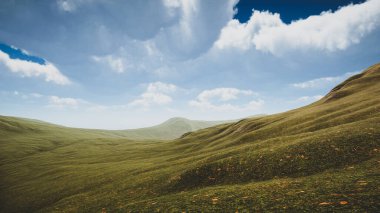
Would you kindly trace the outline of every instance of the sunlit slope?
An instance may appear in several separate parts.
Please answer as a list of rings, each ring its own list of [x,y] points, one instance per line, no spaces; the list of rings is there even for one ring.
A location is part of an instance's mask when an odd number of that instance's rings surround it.
[[[64,146],[66,146],[74,142],[85,138],[87,139],[105,137],[114,138],[119,138],[121,137],[107,131],[97,131],[82,129],[67,128],[62,126],[52,124],[36,120],[21,118],[2,116],[0,116],[0,151],[1,149],[0,160],[6,161],[18,159],[29,155],[52,150]]]
[[[0,149],[2,152],[0,155],[0,160],[7,160],[22,157],[27,155],[51,150],[84,140],[104,138],[110,139],[121,138],[129,140],[160,140],[177,138],[185,133],[216,125],[222,123],[231,122],[233,121],[198,121],[181,118],[173,118],[161,124],[156,126],[138,129],[124,130],[98,130],[74,128],[65,127],[37,120],[5,116],[0,116],[0,140],[7,141],[0,144]]]
[[[254,179],[261,180],[284,176],[299,176],[312,174],[329,168],[333,168],[363,161],[372,158],[377,152],[380,141],[379,129],[380,121],[380,65],[374,65],[361,74],[352,77],[336,87],[332,91],[319,101],[305,107],[284,113],[253,119],[246,119],[231,125],[219,126],[215,128],[202,130],[186,136],[175,142],[185,150],[183,154],[196,152],[203,153],[215,153],[213,157],[196,167],[181,174],[179,179],[176,183],[179,188],[187,188],[202,185],[208,185]],[[224,154],[218,154],[222,149]]]
[[[0,142],[0,212],[100,212],[103,207],[109,212],[153,212],[170,210],[174,212],[193,211],[220,212],[264,211],[365,212],[379,212],[380,180],[380,63],[369,68],[361,74],[352,77],[336,87],[322,99],[310,105],[284,113],[256,118],[251,118],[230,124],[223,124],[183,135],[181,138],[170,141],[131,141],[120,135],[107,132],[72,129],[58,127],[42,128],[36,133],[27,128],[36,124],[26,123],[21,132],[2,128]],[[49,149],[35,149],[41,144],[48,144]]]

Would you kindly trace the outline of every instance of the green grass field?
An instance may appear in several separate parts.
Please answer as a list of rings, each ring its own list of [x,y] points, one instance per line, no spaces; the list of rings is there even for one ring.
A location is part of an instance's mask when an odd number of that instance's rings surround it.
[[[176,118],[172,118],[168,120],[161,124],[151,127],[142,128],[138,129],[125,130],[111,131],[115,134],[118,134],[129,139],[136,140],[168,140],[175,139],[186,133],[218,125],[218,124],[231,123],[239,120],[214,121],[206,121],[190,120],[185,118],[177,117]],[[255,117],[259,117],[259,115]]]
[[[244,119],[238,122],[223,124],[185,134],[174,140],[160,140],[149,137],[139,141],[119,131],[91,130],[68,128],[33,120],[0,116],[0,212],[101,212],[103,208],[108,212],[380,212],[380,63],[359,74],[350,78],[336,87],[322,99],[308,106],[275,115]]]

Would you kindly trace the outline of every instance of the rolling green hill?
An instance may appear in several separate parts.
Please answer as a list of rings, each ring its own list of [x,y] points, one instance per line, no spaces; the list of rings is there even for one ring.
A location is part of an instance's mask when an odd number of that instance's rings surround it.
[[[22,120],[6,117],[0,118],[0,212],[101,212],[104,207],[107,212],[259,212],[267,211],[274,212],[284,211],[291,212],[380,212],[380,63],[341,83],[322,99],[310,105],[286,112],[262,117],[245,119],[234,123],[223,124],[186,134],[177,139],[165,141],[159,140],[135,141],[115,132],[65,128],[29,120]]]
[[[137,129],[114,131],[114,132],[126,137],[129,139],[140,140],[153,140],[157,139],[164,140],[175,139],[186,133],[213,126],[220,124],[227,123],[231,123],[238,120],[216,121],[206,121],[190,120],[185,118],[177,117],[176,118],[172,118],[168,120],[161,124],[151,127]]]
[[[19,131],[25,130],[44,131],[53,129],[56,130],[61,131],[65,130],[70,132],[90,134],[90,135],[105,136],[121,137],[133,140],[166,140],[175,139],[186,133],[213,126],[220,124],[236,122],[237,120],[211,121],[204,121],[194,120],[178,117],[172,118],[158,125],[150,127],[134,129],[120,130],[101,130],[85,129],[65,127],[41,121],[32,119],[12,117],[0,116],[0,128],[4,130]],[[256,115],[255,117],[259,117],[264,115]]]

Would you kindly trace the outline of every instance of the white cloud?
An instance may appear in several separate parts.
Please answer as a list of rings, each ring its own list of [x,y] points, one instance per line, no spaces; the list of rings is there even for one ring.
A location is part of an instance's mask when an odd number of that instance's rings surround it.
[[[172,102],[172,98],[169,96],[165,94],[161,93],[154,93],[146,92],[142,94],[140,98],[130,103],[130,106],[139,106],[148,107],[153,104],[162,105]]]
[[[13,93],[15,96],[19,96],[23,98],[23,99],[36,98],[40,98],[44,96],[38,93],[32,93],[26,94],[18,91],[14,91]]]
[[[44,97],[45,96],[39,93],[24,93],[16,90],[14,91],[1,91],[0,94],[3,95],[10,96],[21,97],[23,99],[27,99],[34,98],[36,99]]]
[[[1,51],[0,52],[0,62],[4,63],[7,68],[12,72],[21,74],[24,78],[24,76],[28,77],[37,76],[43,76],[45,77],[45,81],[49,82],[53,82],[57,84],[64,85],[70,84],[70,80],[65,76],[52,64],[48,62],[47,63],[42,65],[34,62],[17,59],[13,59],[9,57],[9,55]]]
[[[253,91],[249,90],[241,90],[234,88],[214,88],[216,89],[202,91],[197,97],[198,100],[204,102],[210,101],[210,99],[216,98],[221,101],[227,101],[235,99],[237,99],[239,95],[250,95],[254,94]]]
[[[162,0],[163,5],[166,7],[166,11],[169,16],[170,17],[175,18],[179,17],[181,10],[182,4],[183,6],[183,1],[181,0]]]
[[[349,77],[359,73],[360,72],[348,72],[343,75],[339,76],[331,77],[327,77],[319,78],[303,82],[291,84],[293,87],[305,89],[308,88],[319,88],[331,85],[333,85],[342,81],[348,78]]]
[[[169,103],[172,102],[172,98],[168,94],[175,92],[177,90],[177,86],[173,84],[169,84],[161,82],[155,82],[153,83],[149,83],[147,87],[145,92],[137,99],[133,101],[128,105],[131,106],[137,106],[148,107],[152,105],[164,105]]]
[[[214,88],[216,89],[202,91],[195,100],[191,100],[188,105],[199,108],[203,110],[207,110],[228,111],[228,110],[235,111],[241,111],[256,110],[260,108],[264,104],[264,100],[253,100],[248,103],[241,105],[239,105],[228,103],[228,101],[235,100],[239,98],[239,96],[249,96],[257,94],[250,90],[241,90],[234,88]]]
[[[43,97],[43,95],[39,93],[31,93],[30,96],[34,98],[39,98]]]
[[[380,22],[380,0],[370,0],[361,4],[349,5],[341,8],[334,12],[329,11],[287,24],[283,23],[278,14],[273,14],[269,12],[254,11],[248,23],[241,24],[236,20],[231,20],[221,32],[220,38],[215,43],[215,47],[219,49],[234,48],[245,50],[253,47],[258,50],[271,53],[275,55],[280,55],[291,50],[313,49],[327,51],[343,50],[353,44],[359,43],[362,38],[376,28]]]
[[[65,97],[61,97],[53,95],[49,96],[44,95],[34,96],[32,95],[33,93],[29,96],[35,98],[44,98],[46,99],[48,103],[47,107],[62,109],[80,109],[92,112],[99,112],[103,111],[107,109],[110,109],[115,106],[107,106],[101,105],[84,100],[79,98]]]
[[[321,95],[316,95],[314,96],[304,96],[299,98],[294,102],[310,102],[319,100],[324,97]]]
[[[262,29],[267,28],[278,26],[282,24],[279,14],[274,14],[267,12],[254,11],[250,19],[247,23],[240,23],[238,20],[234,19],[228,22],[228,23],[221,31],[219,39],[215,42],[215,46],[220,49],[230,48],[231,47],[246,50],[250,48],[253,44],[253,39]]]
[[[154,93],[168,93],[175,92],[177,90],[177,86],[173,85],[175,84],[169,84],[160,82],[156,82],[154,83],[150,83],[147,88],[147,92]]]
[[[97,62],[106,64],[108,66],[113,70],[117,72],[117,73],[121,73],[125,72],[126,69],[125,64],[122,58],[113,56],[111,55],[108,55],[104,56],[92,56],[92,59]]]
[[[61,97],[55,96],[50,96],[49,99],[49,106],[54,107],[63,108],[67,107],[71,108],[75,108],[79,107],[80,104],[86,103],[86,102],[80,99],[72,98]]]
[[[23,99],[28,99],[29,97],[29,95],[23,93],[16,90],[17,91],[12,91],[14,92],[10,94],[14,94],[12,95],[20,97]]]
[[[162,52],[170,57],[184,59],[195,58],[209,49],[218,37],[220,31],[233,16],[234,14],[234,6],[237,2],[237,0],[220,0],[217,4],[213,1],[191,0],[183,1],[167,0],[162,2],[168,9],[169,14],[173,14],[173,10],[176,9],[178,20],[174,24],[167,27],[162,28],[158,35],[154,38],[152,40]]]
[[[84,110],[90,111],[94,111],[98,112],[102,110],[109,109],[115,109],[119,107],[115,105],[106,106],[93,103],[90,102],[83,99],[77,98],[65,97],[61,97],[54,95],[46,95],[38,93],[26,93],[15,90],[16,91],[1,91],[2,96],[3,95],[11,95],[15,97],[21,98],[25,100],[29,100],[34,102],[35,104],[35,100],[47,107],[53,108],[66,109],[78,109],[80,108]]]
[[[207,110],[226,111],[252,111],[257,110],[261,108],[265,102],[263,100],[259,99],[260,100],[254,100],[249,102],[249,103],[241,105],[231,104],[230,103],[216,104],[208,102],[202,102],[195,100],[189,101],[189,105],[193,107],[196,107],[202,110]]]

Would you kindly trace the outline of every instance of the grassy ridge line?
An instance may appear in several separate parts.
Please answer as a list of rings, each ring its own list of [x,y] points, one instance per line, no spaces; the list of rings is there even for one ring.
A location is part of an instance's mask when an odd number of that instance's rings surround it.
[[[359,145],[352,143],[353,141],[364,142],[363,146],[367,148],[367,152],[373,148],[378,148],[380,135],[374,132],[380,122],[378,118],[380,115],[380,101],[378,95],[380,91],[378,84],[380,80],[379,72],[372,72],[373,68],[379,70],[379,64],[362,73],[345,81],[325,97],[321,100],[307,107],[277,115],[260,118],[252,120],[244,120],[234,125],[227,127],[221,127],[209,137],[205,136],[202,131],[191,134],[186,137],[190,137],[189,143],[195,139],[210,138],[209,143],[201,148],[205,151],[210,151],[216,148],[223,149],[232,145],[234,146],[270,138],[277,138],[283,136],[296,136],[301,133],[313,132],[317,146],[321,146],[323,138],[318,131],[336,126],[339,126],[337,132],[343,131],[345,128],[339,125],[367,119],[361,127],[357,124],[349,129],[344,135],[333,140],[328,140],[328,143],[338,142],[342,143],[341,146],[351,145],[351,148],[357,150]],[[252,166],[244,175],[236,175],[250,165],[241,166],[241,156],[237,157],[237,159],[226,162],[220,162],[216,164],[209,164],[205,163],[200,166],[186,172],[179,177],[180,179],[178,184],[179,188],[233,181],[234,177],[230,177],[230,174],[239,180],[250,179],[255,179],[255,173],[259,173],[258,179],[262,178],[263,170],[255,171]],[[323,159],[329,159],[329,154],[333,156],[336,154],[327,152],[325,156],[322,151],[314,160]],[[344,153],[344,158],[350,160],[353,156],[356,161],[365,155],[358,154],[354,156]],[[270,168],[268,172],[283,171],[276,168]],[[291,139],[295,141],[299,140],[302,144],[302,136]],[[228,171],[230,164],[234,168],[240,168],[232,171]],[[370,127],[371,132],[363,131],[366,127]],[[272,165],[276,162],[267,162],[263,165]],[[287,173],[295,173],[292,169],[288,168]],[[304,149],[312,147],[310,141]],[[335,159],[334,166],[340,166]],[[324,138],[330,138],[333,136],[329,135]],[[342,93],[351,95],[342,96]],[[277,175],[270,175],[268,178],[273,177]],[[283,138],[280,143],[285,143]],[[246,162],[252,162],[252,160],[246,160]],[[223,137],[217,136],[222,133]],[[313,139],[307,138],[308,142]],[[311,168],[312,164],[306,167]],[[351,139],[351,143],[346,142]],[[331,98],[335,99],[335,103]],[[294,150],[288,153],[295,152]],[[351,161],[344,161],[348,163]]]
[[[242,146],[237,149],[235,148],[223,150],[228,152],[228,154],[218,155],[217,152],[209,151],[209,154],[215,153],[215,155],[200,163],[194,169],[188,169],[182,173],[173,181],[172,186],[174,190],[180,190],[203,186],[228,183],[236,183],[254,180],[266,180],[278,177],[295,177],[311,175],[325,170],[331,168],[336,168],[364,161],[376,156],[379,145],[380,133],[375,130],[375,128],[380,128],[380,117],[363,121],[322,130],[313,133],[298,135],[276,138],[259,142],[256,145]],[[370,128],[364,128],[371,122],[377,124]]]
[[[117,130],[86,129],[80,128],[71,128],[32,119],[22,118],[7,116],[0,116],[0,126],[2,130],[12,131],[17,132],[30,131],[40,132],[44,130],[51,130],[56,127],[60,131],[63,129],[76,133],[92,134],[98,137],[125,137],[132,140],[168,140],[177,138],[186,133],[213,126],[225,123],[231,123],[237,120],[211,121],[190,120],[188,119],[179,117],[170,119],[161,124],[155,126],[137,129]]]
[[[139,140],[143,139],[144,140],[168,140],[177,138],[186,133],[198,130],[225,123],[231,123],[237,120],[213,121],[209,121],[191,120],[183,118],[178,117],[176,118],[172,118],[161,124],[155,126],[144,128],[128,130],[112,131],[114,133],[119,134],[130,139]]]
[[[79,142],[85,139],[90,139],[105,138],[109,139],[122,138],[126,141],[137,140],[153,140],[174,139],[189,131],[193,131],[204,128],[232,121],[198,121],[181,118],[172,118],[162,124],[156,126],[145,128],[129,130],[98,130],[66,127],[32,119],[21,118],[6,116],[0,116],[0,136],[5,140],[15,140],[10,146],[8,143],[0,143],[0,150],[4,151],[0,156],[0,164],[43,151],[47,151]]]

